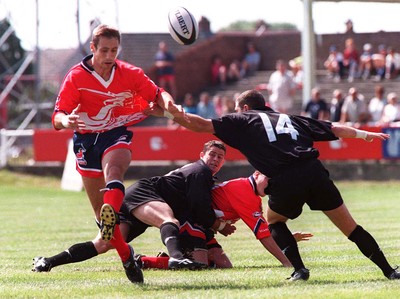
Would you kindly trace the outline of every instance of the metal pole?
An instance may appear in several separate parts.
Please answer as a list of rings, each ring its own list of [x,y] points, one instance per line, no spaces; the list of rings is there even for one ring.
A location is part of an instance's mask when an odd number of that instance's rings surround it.
[[[304,107],[308,101],[310,97],[312,88],[315,83],[315,44],[313,23],[312,14],[312,0],[303,0],[303,8],[304,22],[304,26],[302,34],[302,47],[303,69],[304,74],[303,83],[303,97],[302,102]]]

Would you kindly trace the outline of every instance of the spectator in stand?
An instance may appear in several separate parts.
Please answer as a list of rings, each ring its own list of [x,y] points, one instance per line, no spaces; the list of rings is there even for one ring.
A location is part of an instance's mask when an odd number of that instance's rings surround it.
[[[341,114],[342,108],[344,101],[343,91],[340,89],[335,89],[332,94],[332,97],[329,109],[330,117],[330,121],[333,122],[339,122],[341,118]]]
[[[354,33],[353,23],[352,20],[348,19],[345,23],[346,29],[345,27],[345,32],[346,34],[350,34]]]
[[[241,64],[239,60],[235,59],[229,65],[229,67],[227,71],[226,78],[227,83],[230,83],[235,82],[241,79]]]
[[[175,75],[174,64],[174,57],[172,53],[168,51],[167,45],[163,40],[159,44],[159,48],[155,55],[155,65],[157,69],[157,73],[159,86],[167,90],[175,99],[177,94],[176,89]]]
[[[348,81],[351,82],[356,78],[360,57],[360,56],[357,49],[353,39],[352,38],[348,38],[345,42],[345,48],[343,52],[343,58],[344,56],[343,63],[344,67],[348,72]]]
[[[332,45],[329,49],[329,54],[327,59],[325,60],[324,65],[325,68],[328,72],[328,76],[329,78],[333,78],[335,82],[339,82],[344,76],[343,54],[339,51],[338,52],[336,46]]]
[[[385,72],[385,78],[388,79],[393,79],[397,77],[399,73],[400,69],[400,54],[396,52],[394,48],[392,47],[388,47],[387,50],[387,54],[385,62],[386,71]]]
[[[197,114],[203,117],[216,117],[217,114],[216,113],[213,101],[211,100],[210,95],[208,92],[202,92],[199,97],[199,102],[197,105]]]
[[[223,100],[222,95],[218,94],[215,94],[212,99],[214,107],[215,112],[217,116],[218,117],[222,116],[223,110]]]
[[[307,104],[304,110],[301,114],[304,116],[310,117],[316,119],[323,120],[327,120],[329,115],[328,111],[328,107],[326,101],[322,98],[321,97],[320,90],[318,87],[314,87],[311,92],[311,98]]]
[[[368,105],[368,110],[371,117],[370,121],[371,121],[373,125],[378,124],[381,120],[384,107],[386,104],[386,100],[384,96],[385,91],[383,86],[381,85],[376,85],[374,91],[375,95],[374,96],[370,101]]]
[[[261,60],[261,55],[256,49],[253,43],[249,42],[247,45],[247,52],[242,62],[241,75],[242,78],[248,76],[252,75],[255,72],[259,70],[259,68]]]
[[[376,75],[375,77],[375,81],[380,81],[385,78],[386,64],[386,46],[382,44],[378,46],[378,53],[374,53],[372,56],[372,64]]]
[[[366,43],[363,47],[363,52],[360,57],[359,73],[358,76],[364,80],[366,80],[370,78],[372,67],[372,54],[373,56],[372,50],[372,46],[370,43]]]
[[[223,104],[222,111],[222,115],[225,115],[230,113],[234,113],[235,111],[235,103],[234,99],[231,98],[225,95],[222,99]]]
[[[387,103],[384,107],[381,120],[380,123],[382,126],[387,126],[394,122],[399,121],[400,121],[400,107],[398,103],[397,97],[397,93],[392,92],[387,95]]]
[[[271,108],[282,113],[286,113],[290,111],[293,107],[293,97],[296,91],[296,84],[290,74],[287,70],[286,62],[283,60],[277,60],[276,65],[276,70],[271,75],[269,79],[268,87],[268,91],[270,95],[269,100]]]
[[[349,89],[348,95],[345,99],[342,109],[341,118],[340,123],[349,123],[355,127],[360,127],[361,125],[366,123],[369,119],[368,109],[367,105],[364,100],[364,96],[358,93],[358,91],[354,86]]]
[[[290,73],[296,85],[296,88],[300,90],[303,88],[303,79],[304,75],[302,67],[302,56],[299,56],[289,61]]]
[[[186,93],[184,97],[183,103],[182,107],[186,113],[198,114],[197,113],[197,105],[193,96],[191,93]]]
[[[223,64],[222,59],[219,55],[215,55],[212,60],[211,69],[211,82],[214,86],[218,85],[221,87],[225,87],[226,82],[227,70],[226,66]]]

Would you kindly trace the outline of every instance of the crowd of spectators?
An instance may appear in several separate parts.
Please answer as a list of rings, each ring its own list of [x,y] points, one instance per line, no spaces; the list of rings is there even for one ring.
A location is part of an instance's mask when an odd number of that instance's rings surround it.
[[[356,87],[350,87],[347,93],[339,89],[333,90],[331,100],[327,101],[321,97],[319,88],[316,87],[312,89],[312,94],[310,100],[301,112],[302,115],[323,120],[328,120],[334,122],[338,122],[356,127],[367,126],[396,126],[400,125],[400,106],[398,102],[398,98],[396,92],[389,92],[386,96],[383,85],[376,85],[374,89],[374,95],[371,99],[367,99],[360,93]]]
[[[398,77],[400,70],[400,54],[392,47],[381,44],[377,45],[375,49],[373,44],[369,43],[363,44],[361,53],[358,49],[357,46],[352,38],[346,39],[343,51],[338,50],[337,46],[333,45],[329,48],[329,52],[328,56],[324,62],[324,66],[328,73],[328,77],[332,78],[336,83],[346,78],[350,83],[357,79],[362,80],[370,80],[377,81],[394,79]]]

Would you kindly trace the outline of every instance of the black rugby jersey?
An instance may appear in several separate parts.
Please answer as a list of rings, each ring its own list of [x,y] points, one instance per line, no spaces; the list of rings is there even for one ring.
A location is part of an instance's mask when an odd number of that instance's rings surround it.
[[[163,176],[153,177],[152,180],[155,185],[157,192],[173,210],[176,217],[183,214],[189,214],[193,222],[208,228],[212,226],[216,219],[214,211],[211,204],[211,190],[214,184],[214,179],[210,168],[205,164],[203,160],[199,159],[198,161],[185,165],[178,169],[174,170]]]
[[[279,173],[279,169],[283,167],[287,167],[298,161],[318,157],[319,153],[317,149],[313,147],[314,141],[326,141],[339,139],[332,132],[330,122],[322,121],[306,117],[284,114],[275,111],[266,106],[264,110],[254,110],[238,113],[229,114],[217,119],[212,120],[216,136],[230,146],[239,150],[248,160],[253,167],[269,177],[273,177]]]

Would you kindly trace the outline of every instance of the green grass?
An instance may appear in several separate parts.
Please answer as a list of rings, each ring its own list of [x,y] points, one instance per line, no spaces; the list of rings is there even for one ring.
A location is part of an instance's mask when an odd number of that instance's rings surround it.
[[[234,264],[234,269],[226,270],[184,271],[144,270],[145,283],[142,287],[130,283],[126,277],[116,252],[112,251],[85,262],[56,267],[49,273],[31,273],[32,258],[38,255],[51,256],[75,243],[91,240],[97,232],[91,208],[84,192],[69,192],[60,190],[60,181],[56,178],[27,176],[0,171],[0,216],[1,222],[0,245],[0,298],[308,298],[392,298],[400,295],[400,281],[388,281],[377,267],[360,253],[354,244],[350,242],[319,212],[311,212],[307,207],[299,219],[289,222],[289,227],[293,230],[311,231],[315,236],[310,241],[299,244],[306,265],[311,271],[310,281],[290,283],[284,279],[291,274],[292,269],[283,268],[255,239],[248,228],[238,222],[238,231],[231,237],[218,238]],[[397,182],[339,182],[338,185],[347,204],[357,221],[375,237],[392,265],[400,264],[399,240],[400,236],[399,207],[400,189]],[[159,250],[166,250],[161,243],[158,231],[152,228],[132,243],[137,252],[148,255],[155,255]]]

